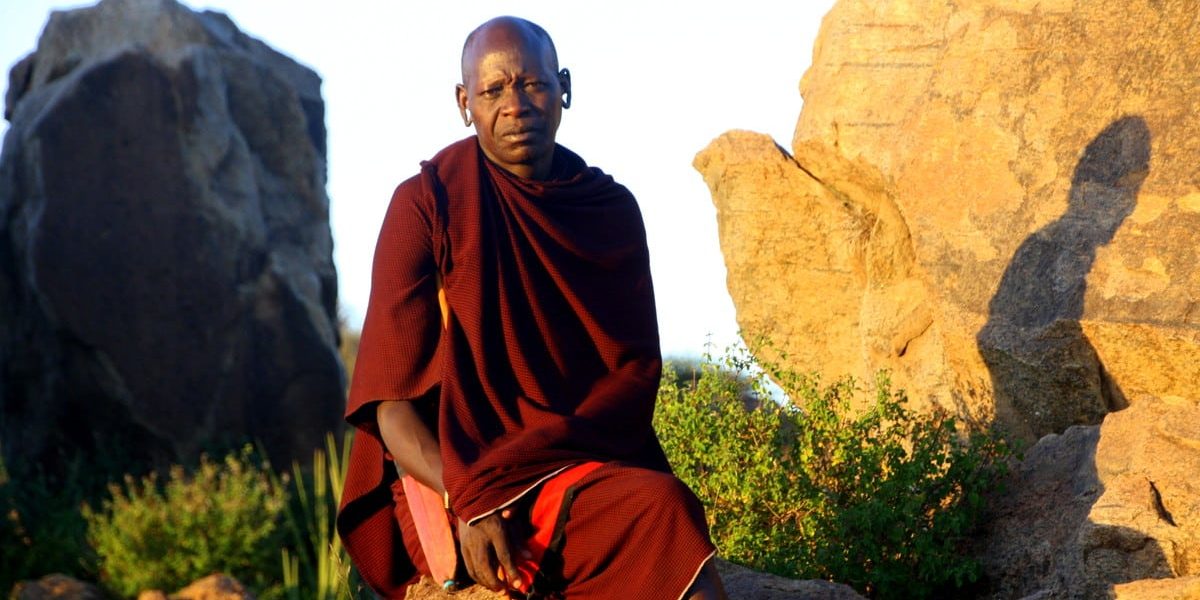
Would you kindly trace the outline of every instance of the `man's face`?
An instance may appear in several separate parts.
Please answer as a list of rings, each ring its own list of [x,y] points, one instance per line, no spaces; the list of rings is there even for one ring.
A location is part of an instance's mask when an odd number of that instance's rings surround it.
[[[499,26],[480,32],[464,58],[464,83],[456,89],[459,107],[470,111],[481,147],[488,158],[506,170],[522,177],[538,179],[548,176],[552,162],[556,133],[561,117],[561,97],[564,91],[549,50],[543,42],[514,28]]]

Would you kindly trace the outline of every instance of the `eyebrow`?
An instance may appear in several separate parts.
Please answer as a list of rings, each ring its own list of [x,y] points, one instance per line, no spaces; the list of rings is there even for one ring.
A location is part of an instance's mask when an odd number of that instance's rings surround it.
[[[533,81],[544,82],[546,78],[539,74],[535,73],[523,73],[513,76],[506,74],[484,78],[480,77],[476,79],[482,89],[486,89],[497,86],[502,86],[511,83],[525,83]]]

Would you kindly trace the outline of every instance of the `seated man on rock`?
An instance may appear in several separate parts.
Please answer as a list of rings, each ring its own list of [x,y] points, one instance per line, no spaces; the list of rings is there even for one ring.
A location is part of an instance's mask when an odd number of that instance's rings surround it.
[[[672,474],[650,424],[662,365],[644,225],[636,201],[627,189],[554,140],[561,115],[572,99],[569,72],[558,67],[555,47],[544,29],[524,19],[501,17],[480,25],[465,41],[457,100],[464,121],[476,134],[442,149],[396,189],[382,227],[374,260],[372,290],[345,418],[358,429],[338,520],[339,531],[364,580],[384,598],[402,598],[410,581],[440,569],[448,587],[470,579],[511,596],[616,599],[724,598],[702,508],[694,494]]]

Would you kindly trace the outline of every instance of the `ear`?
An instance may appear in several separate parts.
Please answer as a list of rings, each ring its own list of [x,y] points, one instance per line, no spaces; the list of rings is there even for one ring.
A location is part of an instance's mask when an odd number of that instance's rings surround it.
[[[562,68],[558,74],[560,88],[564,96],[562,106],[565,109],[569,108],[571,104],[571,84],[570,73],[567,68]]]
[[[467,107],[468,103],[468,94],[465,85],[461,84],[457,84],[455,89],[456,103],[459,109],[460,115],[465,126],[469,127],[474,123],[470,115],[469,115]]]

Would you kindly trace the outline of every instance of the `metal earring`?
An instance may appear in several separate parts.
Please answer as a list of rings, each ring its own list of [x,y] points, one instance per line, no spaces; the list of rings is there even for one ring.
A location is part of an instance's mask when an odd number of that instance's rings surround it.
[[[462,112],[463,122],[464,120],[464,126],[468,127],[472,126],[473,122],[473,118],[468,110],[464,109]]]

